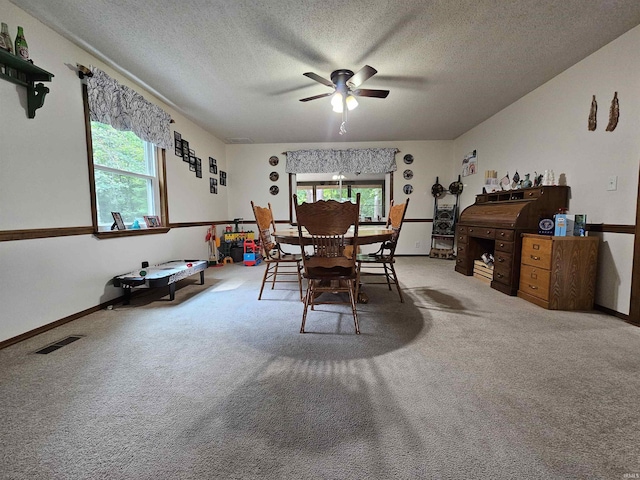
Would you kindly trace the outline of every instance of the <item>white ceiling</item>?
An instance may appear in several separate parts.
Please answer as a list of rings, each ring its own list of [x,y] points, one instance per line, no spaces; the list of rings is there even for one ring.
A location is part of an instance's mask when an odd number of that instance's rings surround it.
[[[254,143],[272,143],[454,139],[640,23],[640,0],[263,0],[20,0],[10,1],[139,83],[221,140],[248,139]],[[302,103],[298,99],[327,92],[331,89],[302,75],[310,70],[327,79],[335,69],[358,70],[367,63],[379,71],[361,87],[391,90],[387,99],[359,98],[360,106],[349,114],[346,136],[339,136],[340,114],[332,113],[329,97]]]

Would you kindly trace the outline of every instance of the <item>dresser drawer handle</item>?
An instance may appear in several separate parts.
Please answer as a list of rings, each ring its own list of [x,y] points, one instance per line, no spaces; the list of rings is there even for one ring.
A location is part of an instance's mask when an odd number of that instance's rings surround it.
[[[498,262],[502,262],[501,263],[505,261],[506,260],[502,257],[498,257]]]
[[[459,241],[462,241],[464,238],[464,236],[459,236]]]
[[[504,243],[500,243],[500,247],[504,247],[506,245]]]
[[[530,255],[531,259],[536,260],[536,261],[540,260],[540,257],[532,255]]]
[[[503,278],[503,275],[499,273],[496,273],[496,276],[499,278]]]
[[[468,228],[470,229],[467,231],[472,232],[475,230],[473,228]]]
[[[528,195],[529,196],[533,196],[533,192],[529,192]]]
[[[503,232],[500,233],[501,236],[505,236],[505,233]]]
[[[535,290],[539,288],[538,287],[533,285],[528,285],[530,289],[531,289]]]

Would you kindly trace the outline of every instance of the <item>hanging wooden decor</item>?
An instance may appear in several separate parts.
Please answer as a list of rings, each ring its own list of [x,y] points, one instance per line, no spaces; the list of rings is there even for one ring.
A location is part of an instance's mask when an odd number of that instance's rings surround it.
[[[609,122],[606,128],[606,131],[614,131],[617,126],[619,117],[619,104],[617,94],[615,91],[614,97],[611,104],[609,118]]]
[[[597,106],[596,97],[594,94],[592,97],[591,108],[588,120],[588,130],[591,131],[595,131],[597,126],[597,121],[596,117],[597,113]]]

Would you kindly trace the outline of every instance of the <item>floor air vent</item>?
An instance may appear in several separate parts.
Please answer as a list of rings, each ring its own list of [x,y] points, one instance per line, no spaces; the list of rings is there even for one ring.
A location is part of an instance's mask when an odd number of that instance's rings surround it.
[[[75,336],[69,336],[65,338],[47,346],[35,352],[37,354],[47,354],[52,352],[78,340],[83,336],[73,335]]]

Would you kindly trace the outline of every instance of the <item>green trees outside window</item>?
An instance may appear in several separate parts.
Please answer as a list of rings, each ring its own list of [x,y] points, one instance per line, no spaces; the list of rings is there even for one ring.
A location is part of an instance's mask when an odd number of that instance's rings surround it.
[[[342,188],[333,182],[329,185],[324,182],[298,182],[296,190],[297,197],[299,202],[311,202],[319,200],[355,201],[358,192],[361,196],[360,203],[360,216],[363,218],[369,218],[374,221],[379,220],[377,216],[384,217],[384,180],[379,181],[361,182],[343,182]]]
[[[91,122],[91,129],[98,223],[103,226],[110,225],[113,221],[111,211],[120,212],[125,224],[129,225],[137,219],[142,222],[145,215],[156,215],[155,208],[158,197],[158,188],[156,162],[153,145],[142,140],[131,132],[119,131],[108,125],[97,122]]]

